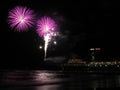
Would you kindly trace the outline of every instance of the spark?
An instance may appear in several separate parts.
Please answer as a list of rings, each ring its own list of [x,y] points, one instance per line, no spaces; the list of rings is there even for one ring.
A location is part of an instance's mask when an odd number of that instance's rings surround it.
[[[44,47],[40,46],[38,47],[41,49]]]
[[[56,41],[53,42],[56,46],[57,42]]]

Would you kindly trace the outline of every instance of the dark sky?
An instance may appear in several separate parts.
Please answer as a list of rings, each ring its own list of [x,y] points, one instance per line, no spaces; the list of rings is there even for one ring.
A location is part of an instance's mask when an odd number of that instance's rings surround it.
[[[37,16],[38,17],[46,14],[56,18],[62,18],[60,19],[59,20],[59,32],[62,35],[56,38],[58,43],[55,47],[55,45],[50,45],[48,51],[48,56],[65,56],[70,55],[74,53],[81,56],[86,56],[89,50],[89,48],[94,47],[100,47],[104,55],[111,56],[119,56],[120,54],[120,48],[119,40],[120,36],[119,33],[120,28],[119,26],[120,16],[119,12],[120,10],[120,6],[118,2],[107,0],[98,0],[94,1],[88,0],[3,0],[1,1],[0,2],[0,41],[1,51],[0,49],[1,55],[0,60],[5,63],[6,62],[10,63],[12,61],[18,63],[23,63],[26,59],[26,62],[35,63],[35,60],[40,60],[43,56],[43,50],[39,50],[39,45],[44,43],[42,38],[38,37],[38,36],[35,31],[35,28],[30,29],[28,32],[23,32],[19,33],[9,28],[9,26],[6,21],[7,21],[7,17],[9,10],[18,5],[26,6],[32,9],[36,12]]]

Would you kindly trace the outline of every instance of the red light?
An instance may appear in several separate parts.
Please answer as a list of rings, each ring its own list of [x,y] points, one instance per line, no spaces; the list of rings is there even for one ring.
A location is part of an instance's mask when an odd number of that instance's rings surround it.
[[[95,48],[95,50],[101,50],[101,48]]]

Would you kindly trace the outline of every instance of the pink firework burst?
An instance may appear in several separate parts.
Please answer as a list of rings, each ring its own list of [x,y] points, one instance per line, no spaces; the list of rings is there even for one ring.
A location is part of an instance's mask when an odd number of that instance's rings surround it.
[[[45,16],[44,17],[39,20],[38,19],[37,26],[37,32],[39,35],[40,36],[44,36],[48,34],[51,36],[52,36],[55,31],[56,26],[57,26],[55,22],[52,18]]]
[[[31,27],[34,25],[34,19],[35,15],[33,11],[34,10],[31,10],[26,7],[21,6],[17,6],[11,10],[8,15],[8,23],[9,23],[11,28],[15,28],[15,30],[20,32],[21,31],[26,31]]]

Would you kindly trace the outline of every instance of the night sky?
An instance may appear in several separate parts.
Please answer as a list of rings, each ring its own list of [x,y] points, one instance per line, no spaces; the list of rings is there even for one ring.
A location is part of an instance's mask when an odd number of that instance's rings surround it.
[[[48,48],[48,57],[65,56],[77,55],[80,58],[87,57],[90,48],[93,47],[100,47],[102,55],[106,57],[118,57],[120,54],[120,48],[119,39],[120,37],[119,32],[120,28],[119,26],[120,16],[119,12],[120,10],[120,6],[118,2],[106,0],[99,0],[95,1],[87,0],[5,0],[7,1],[3,0],[1,1],[0,2],[0,47],[1,45],[0,53],[0,65],[20,64],[21,65],[34,64],[39,62],[43,59],[44,53],[43,49],[39,49],[39,45],[44,45],[44,42],[42,38],[38,36],[39,35],[35,32],[36,28],[36,27],[31,28],[28,32],[21,32],[19,33],[10,28],[7,22],[8,12],[17,5],[26,6],[31,9],[34,10],[37,15],[36,18],[39,18],[44,15],[48,15],[51,16],[56,19],[57,23],[59,24],[59,28],[58,31],[61,34],[54,39],[57,41],[57,45],[53,45],[52,41]]]

